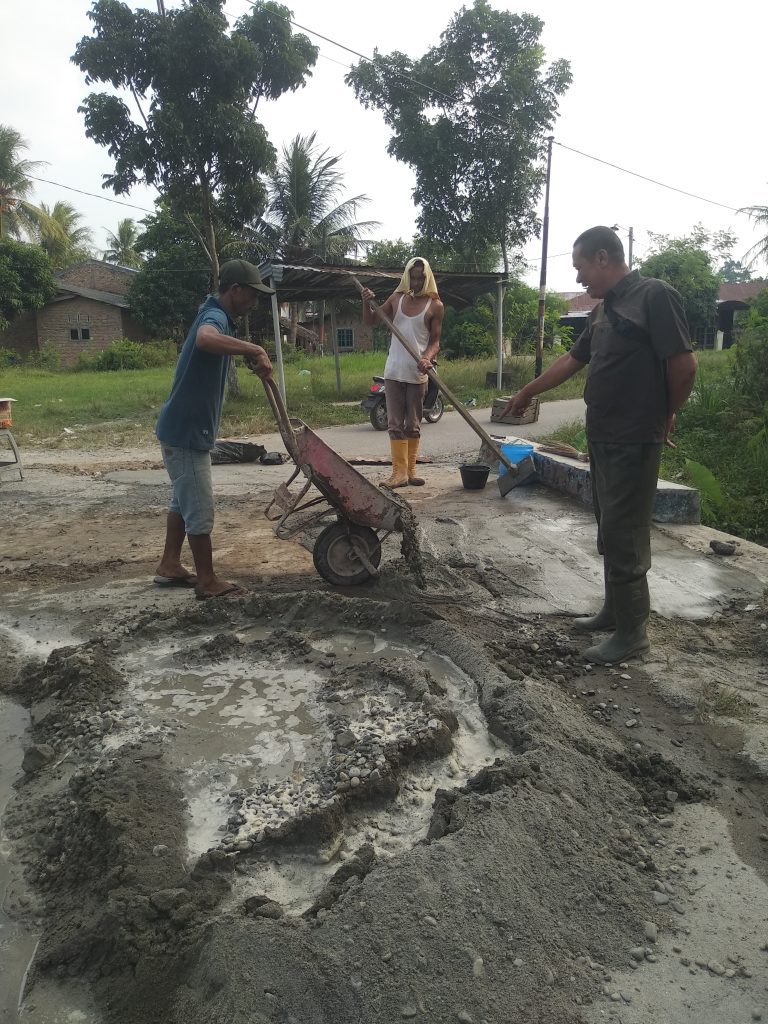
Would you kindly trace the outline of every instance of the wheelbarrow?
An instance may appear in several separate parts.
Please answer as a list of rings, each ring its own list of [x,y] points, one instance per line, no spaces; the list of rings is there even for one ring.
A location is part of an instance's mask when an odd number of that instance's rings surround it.
[[[313,561],[318,572],[329,583],[341,586],[360,585],[378,573],[383,542],[394,532],[402,530],[402,506],[363,476],[330,447],[301,420],[290,417],[273,377],[263,378],[265,391],[287,451],[296,468],[289,480],[278,487],[265,511],[266,517],[275,524],[272,530],[279,539],[287,539],[329,518],[335,519],[318,535],[313,548]],[[307,480],[298,492],[292,492],[289,487],[302,474]],[[288,520],[311,509],[315,511],[301,517],[289,524]],[[319,496],[307,497],[312,486],[319,492]]]

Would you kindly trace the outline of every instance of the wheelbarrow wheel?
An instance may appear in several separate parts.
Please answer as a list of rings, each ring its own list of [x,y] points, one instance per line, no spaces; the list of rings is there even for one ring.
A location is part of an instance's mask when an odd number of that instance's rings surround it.
[[[355,543],[363,546],[365,556],[369,563],[375,567],[379,565],[381,558],[381,547],[376,533],[372,528],[359,526],[343,521],[339,521],[327,527],[318,537],[313,550],[313,561],[318,573],[329,583],[339,586],[350,586],[362,584],[370,578],[371,573],[361,560],[355,547]]]

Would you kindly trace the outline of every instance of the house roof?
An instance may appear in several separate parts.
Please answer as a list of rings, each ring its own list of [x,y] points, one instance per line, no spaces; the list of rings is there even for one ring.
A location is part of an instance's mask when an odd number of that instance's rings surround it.
[[[135,268],[130,268],[117,264],[106,261],[90,258],[70,265],[60,270],[54,271],[54,278],[59,278],[63,277],[71,271],[77,268],[93,265],[100,267],[106,266],[110,269],[132,275],[138,272]]]
[[[734,304],[735,308],[746,308],[748,302],[768,286],[768,282],[762,279],[743,283],[733,283],[725,282],[720,285],[717,304],[728,303]],[[589,312],[597,305],[599,300],[592,298],[585,292],[559,292],[558,295],[569,301],[569,306],[566,316],[577,313]]]
[[[756,280],[742,283],[730,283],[728,282],[721,284],[718,297],[718,302],[731,301],[737,301],[746,302],[755,297],[768,286],[768,281],[762,280]]]
[[[77,297],[85,298],[126,309],[130,308],[130,303],[124,295],[66,284],[58,284],[58,294],[51,301],[55,303],[65,301]]]
[[[353,276],[373,291],[379,302],[390,295],[402,276],[402,269],[386,269],[363,266],[313,266],[273,261],[262,263],[259,268],[262,278],[272,280],[280,302],[338,299],[358,299],[358,292],[352,280]],[[459,309],[472,305],[476,298],[495,289],[502,277],[501,273],[459,273],[439,271],[433,269],[441,299],[447,304]]]

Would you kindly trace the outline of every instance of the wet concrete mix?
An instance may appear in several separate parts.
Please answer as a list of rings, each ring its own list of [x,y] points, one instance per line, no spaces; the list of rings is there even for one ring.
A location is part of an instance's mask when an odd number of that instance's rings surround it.
[[[196,604],[175,593],[149,609],[133,604],[131,570],[98,589],[99,568],[79,553],[94,588],[70,616],[71,642],[51,640],[57,603],[67,602],[66,575],[44,586],[30,562],[5,573],[17,588],[2,618],[11,653],[0,672],[3,699],[23,706],[30,714],[23,763],[2,823],[11,852],[4,911],[40,939],[23,986],[18,1020],[44,1021],[45,993],[60,1007],[88,1005],[82,1020],[115,1024],[222,1024],[426,1021],[502,1024],[572,1024],[600,1019],[629,1020],[636,994],[613,980],[619,971],[655,963],[662,933],[680,936],[695,880],[684,871],[689,849],[669,846],[670,825],[685,806],[712,804],[738,826],[739,853],[759,868],[767,785],[695,708],[663,701],[638,668],[585,666],[566,617],[507,614],[497,606],[503,583],[475,569],[424,556],[419,580],[399,561],[386,562],[380,579],[352,593],[307,580],[306,570],[254,582],[248,597]],[[738,638],[738,656],[758,666],[765,655],[764,636],[735,614],[707,628]],[[758,947],[722,968],[730,983],[749,985]],[[629,721],[653,717],[667,724],[641,741]],[[681,624],[675,641],[683,649],[697,642],[698,629]]]

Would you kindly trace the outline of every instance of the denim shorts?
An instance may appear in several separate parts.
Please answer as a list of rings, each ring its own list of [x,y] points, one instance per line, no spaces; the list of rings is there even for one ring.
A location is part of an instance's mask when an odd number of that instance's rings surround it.
[[[178,513],[184,521],[186,533],[193,535],[206,535],[212,532],[214,520],[214,507],[210,452],[161,445],[163,461],[173,486],[173,493],[168,512]]]

